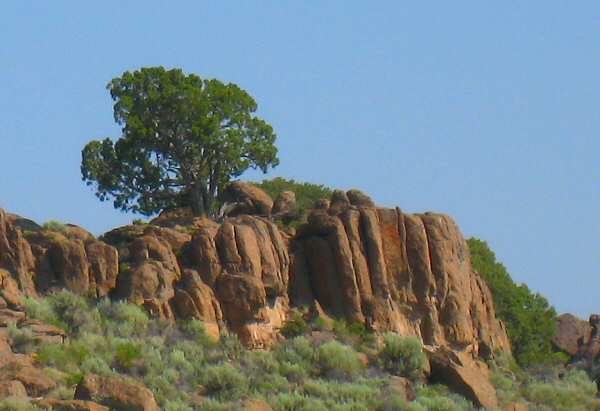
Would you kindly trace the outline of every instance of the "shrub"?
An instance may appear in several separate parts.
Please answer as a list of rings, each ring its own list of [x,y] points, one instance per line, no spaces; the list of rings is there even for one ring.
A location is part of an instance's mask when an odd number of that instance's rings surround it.
[[[307,380],[303,385],[303,389],[306,394],[312,397],[316,397],[325,400],[333,401],[337,403],[352,402],[365,402],[377,397],[379,393],[378,387],[367,384],[363,381],[351,383],[346,382],[319,380]]]
[[[282,335],[283,335],[287,338],[291,338],[306,334],[310,329],[307,323],[304,319],[301,314],[297,313],[289,319],[280,330]]]
[[[117,302],[112,302],[107,299],[103,299],[98,305],[98,310],[102,318],[102,323],[109,332],[120,337],[129,337],[137,335],[141,335],[145,333],[150,323],[148,315],[142,308],[136,305],[121,301]]]
[[[418,390],[417,399],[408,406],[407,411],[470,411],[475,409],[472,403],[457,395],[449,393],[447,387],[439,385],[432,385],[430,386],[425,386]]]
[[[293,364],[298,367],[302,374],[308,374],[312,373],[315,363],[315,351],[310,341],[306,337],[300,336],[284,342],[276,347],[274,354],[276,359],[282,364]]]
[[[562,379],[558,379],[548,382],[543,382],[535,381],[528,384],[524,390],[524,395],[526,399],[542,409],[561,411],[573,411],[596,410],[600,409],[600,400],[596,398],[597,390],[596,384],[591,380],[584,371],[577,370],[567,373]]]
[[[0,411],[41,411],[41,408],[38,407],[25,400],[15,399],[10,399],[6,399],[0,400]]]
[[[54,220],[50,220],[41,225],[44,230],[62,233],[65,233],[67,230],[67,226],[64,224],[58,221]]]
[[[36,345],[36,341],[33,336],[31,332],[27,329],[19,329],[15,323],[9,323],[7,331],[8,332],[8,336],[11,341],[11,345],[14,350],[19,353],[28,353],[34,350]]]
[[[128,341],[118,343],[115,349],[115,358],[119,367],[123,369],[128,369],[133,366],[135,361],[141,357],[142,350],[141,346],[137,343],[132,342]]]
[[[201,379],[201,383],[207,391],[209,395],[214,396],[220,399],[233,400],[239,399],[247,392],[248,386],[246,378],[238,369],[227,363],[208,367],[204,370],[204,374]]]
[[[495,255],[486,242],[475,238],[469,238],[468,243],[472,259],[473,268],[485,279],[491,290],[497,315],[505,323],[507,331],[516,360],[523,366],[542,363],[553,363],[557,360],[553,354],[552,339],[555,333],[556,325],[556,312],[544,297],[539,294],[531,292],[526,285],[519,285],[514,282],[503,264],[497,261]]]
[[[414,380],[420,379],[423,375],[426,364],[426,357],[422,350],[422,346],[421,341],[415,336],[401,337],[395,334],[389,333],[384,336],[383,341],[383,345],[378,354],[378,361],[381,367],[386,371],[394,375],[405,377]]]
[[[321,375],[338,379],[353,379],[364,367],[357,353],[350,347],[333,340],[326,343],[317,348],[317,361]]]
[[[297,392],[290,393],[281,393],[268,398],[269,403],[275,411],[329,411],[330,409],[320,400],[312,398]]]

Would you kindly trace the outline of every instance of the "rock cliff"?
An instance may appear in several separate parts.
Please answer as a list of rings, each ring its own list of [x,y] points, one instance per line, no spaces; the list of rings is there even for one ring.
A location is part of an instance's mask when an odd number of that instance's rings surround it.
[[[246,345],[256,347],[269,345],[279,337],[279,330],[293,310],[304,312],[316,311],[352,322],[359,322],[378,332],[391,331],[420,337],[431,352],[452,352],[464,358],[472,359],[491,356],[495,351],[511,351],[503,324],[496,319],[490,290],[480,276],[472,270],[467,245],[454,221],[443,214],[407,214],[396,208],[379,208],[364,194],[355,190],[334,193],[331,199],[318,202],[305,223],[294,232],[279,227],[271,215],[272,202],[266,194],[244,189],[243,184],[228,193],[229,214],[219,222],[193,217],[183,212],[164,213],[149,224],[117,228],[97,239],[79,227],[68,225],[50,231],[27,219],[0,211],[0,306],[18,305],[18,295],[38,296],[63,288],[88,296],[126,299],[165,319],[198,318],[205,322],[208,331],[215,336],[227,330],[235,332]],[[275,199],[279,209],[293,210],[293,195],[286,193],[286,199]],[[495,400],[476,399],[481,404],[493,404]],[[454,367],[445,360],[445,370]],[[236,203],[236,195],[243,197]]]

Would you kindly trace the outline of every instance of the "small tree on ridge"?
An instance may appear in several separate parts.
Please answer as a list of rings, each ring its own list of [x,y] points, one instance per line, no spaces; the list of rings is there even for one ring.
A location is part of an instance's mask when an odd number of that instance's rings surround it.
[[[97,197],[102,201],[113,199],[114,208],[150,215],[168,208],[189,204],[195,215],[214,215],[216,198],[226,184],[251,167],[265,172],[278,164],[277,149],[274,144],[276,137],[270,125],[254,115],[258,105],[250,95],[235,84],[225,84],[216,79],[204,80],[193,74],[187,75],[179,69],[166,70],[162,67],[152,67],[124,73],[110,82],[107,87],[114,102],[114,119],[122,128],[122,136],[115,142],[108,138],[89,142],[82,151],[81,171],[84,182],[95,187]]]

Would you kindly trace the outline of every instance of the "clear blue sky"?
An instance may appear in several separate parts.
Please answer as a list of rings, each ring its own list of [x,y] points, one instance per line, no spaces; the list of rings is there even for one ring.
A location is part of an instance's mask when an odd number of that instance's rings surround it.
[[[269,174],[345,188],[363,188],[381,205],[399,206],[409,212],[436,211],[448,213],[456,219],[465,235],[486,239],[515,278],[547,296],[559,311],[571,311],[583,316],[600,309],[600,157],[600,3],[596,1],[411,2],[305,1],[104,1],[98,2],[5,0],[0,7],[0,206],[41,222],[52,219],[77,223],[97,234],[135,218],[113,210],[110,203],[100,203],[80,179],[80,150],[89,139],[118,135],[105,83],[125,70],[159,64],[237,83],[257,99],[261,114],[277,131],[281,165]]]

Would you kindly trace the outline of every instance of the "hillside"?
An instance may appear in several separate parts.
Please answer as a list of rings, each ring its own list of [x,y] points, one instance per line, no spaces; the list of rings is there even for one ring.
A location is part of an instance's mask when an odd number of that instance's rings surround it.
[[[409,214],[376,206],[368,196],[355,190],[333,193],[331,198],[319,200],[297,229],[283,223],[295,207],[293,194],[283,193],[274,201],[257,187],[237,182],[230,188],[224,217],[218,221],[192,217],[185,209],[165,212],[149,223],[140,222],[110,231],[97,239],[81,227],[56,223],[42,225],[0,209],[0,324],[5,327],[0,339],[2,376],[0,391],[23,399],[47,397],[47,401],[36,400],[39,406],[52,406],[51,397],[61,397],[53,409],[157,409],[227,409],[306,409],[319,409],[320,403],[342,409],[413,409],[468,409],[471,405],[493,409],[517,405],[519,396],[508,397],[496,365],[510,357],[511,349],[503,323],[496,318],[492,295],[486,282],[472,269],[468,245],[451,217],[437,213]],[[465,399],[427,391],[426,382],[442,384]],[[153,365],[145,364],[149,346],[157,343]],[[255,395],[266,399],[269,404],[247,404]],[[85,360],[97,357],[103,361],[91,367]],[[443,408],[430,408],[431,401],[446,402]],[[156,374],[164,357],[165,375]],[[167,374],[172,369],[178,372],[171,381]],[[574,389],[568,379],[565,389]],[[280,395],[302,396],[287,399]]]

